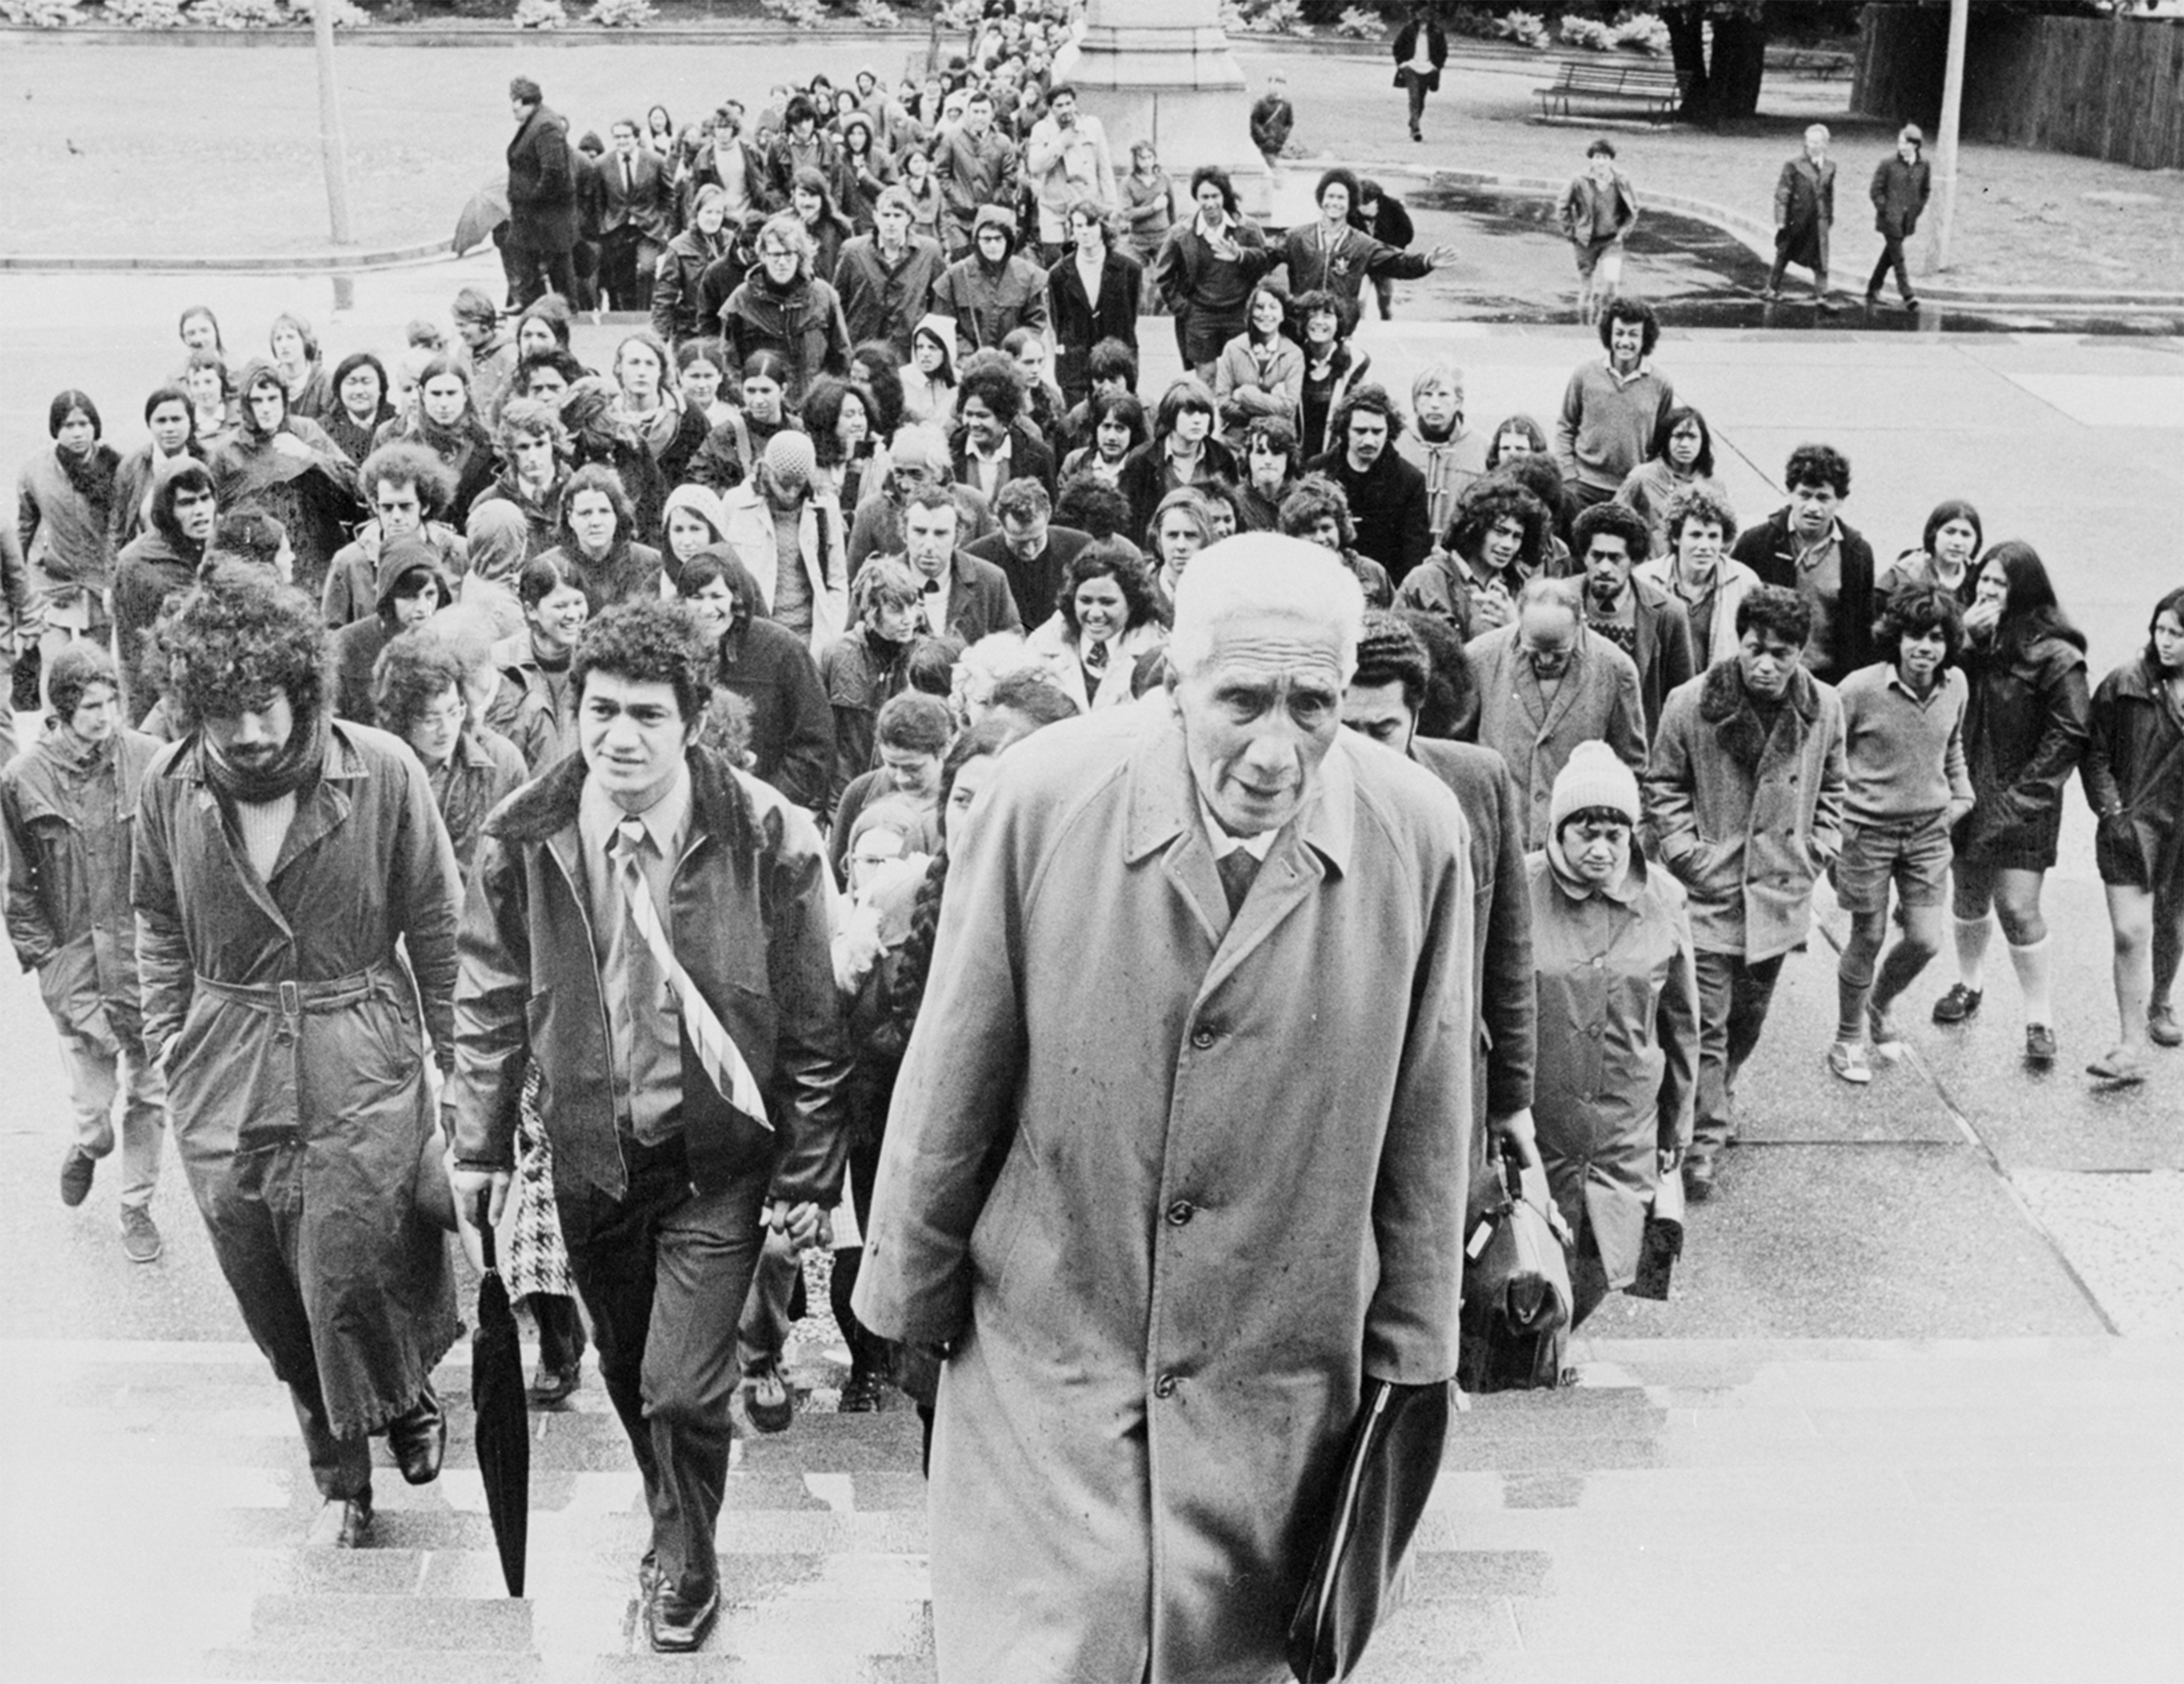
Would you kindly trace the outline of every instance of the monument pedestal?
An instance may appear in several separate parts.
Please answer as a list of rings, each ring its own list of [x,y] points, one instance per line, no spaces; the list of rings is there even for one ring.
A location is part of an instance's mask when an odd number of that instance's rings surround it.
[[[1234,184],[1242,211],[1263,220],[1271,208],[1272,181],[1263,159],[1250,140],[1248,117],[1252,98],[1219,22],[1218,0],[1091,0],[1085,35],[1056,56],[1052,79],[1079,89],[1081,108],[1099,118],[1106,131],[1118,177],[1128,170],[1128,146],[1149,137],[1178,190],[1178,217],[1190,214],[1184,199],[1191,171],[1210,163],[1227,170]]]

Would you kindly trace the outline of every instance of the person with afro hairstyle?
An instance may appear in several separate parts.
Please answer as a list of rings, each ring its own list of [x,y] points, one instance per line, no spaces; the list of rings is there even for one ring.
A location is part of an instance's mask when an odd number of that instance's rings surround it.
[[[1582,508],[1614,498],[1630,473],[1645,460],[1667,412],[1676,404],[1671,382],[1650,363],[1660,332],[1658,317],[1649,304],[1620,294],[1601,308],[1597,332],[1606,355],[1580,365],[1570,376],[1557,421],[1553,453],[1573,499]]]
[[[1579,516],[1574,530],[1586,627],[1627,654],[1638,669],[1647,738],[1651,738],[1667,695],[1694,674],[1696,669],[1688,619],[1682,604],[1660,585],[1634,577],[1635,569],[1650,558],[1650,536],[1646,521],[1619,503],[1596,505]]]
[[[1874,626],[1877,616],[1875,560],[1870,542],[1840,519],[1840,507],[1851,493],[1851,467],[1846,457],[1829,445],[1808,443],[1791,450],[1783,474],[1790,500],[1765,521],[1747,529],[1736,540],[1731,556],[1748,566],[1763,583],[1794,589],[1809,604],[1813,624],[1804,663],[1816,678],[1832,683],[1875,660]]]
[[[164,1071],[176,1140],[216,1256],[252,1336],[289,1391],[323,1508],[314,1537],[339,1548],[368,1545],[373,1527],[371,1436],[384,1433],[404,1480],[422,1485],[438,1475],[447,1427],[430,1375],[461,1331],[445,1235],[430,1206],[443,1191],[426,1049],[444,1070],[453,1062],[456,916],[462,885],[421,765],[395,738],[332,717],[326,631],[310,597],[251,573],[217,568],[187,599],[168,627],[173,697],[192,728],[151,761],[136,801],[133,889],[145,1048]]]

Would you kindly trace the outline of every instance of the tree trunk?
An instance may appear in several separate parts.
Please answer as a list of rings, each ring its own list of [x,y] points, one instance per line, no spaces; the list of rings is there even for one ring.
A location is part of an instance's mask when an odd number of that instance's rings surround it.
[[[1756,8],[1715,17],[1713,27],[1713,51],[1708,81],[1710,115],[1713,121],[1755,116],[1764,73],[1764,54],[1769,31],[1763,13]]]
[[[1663,7],[1661,14],[1669,30],[1673,66],[1684,81],[1683,99],[1678,114],[1680,120],[1693,122],[1704,120],[1708,93],[1708,77],[1705,60],[1703,29],[1706,8],[1699,3]]]

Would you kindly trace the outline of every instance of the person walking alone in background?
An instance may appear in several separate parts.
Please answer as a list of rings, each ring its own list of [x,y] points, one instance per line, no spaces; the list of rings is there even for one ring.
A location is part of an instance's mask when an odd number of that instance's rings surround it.
[[[1875,227],[1884,241],[1883,249],[1869,281],[1864,300],[1869,309],[1878,306],[1883,279],[1892,267],[1905,309],[1915,312],[1919,304],[1908,275],[1903,248],[1927,203],[1930,192],[1932,170],[1922,158],[1923,134],[1915,123],[1901,130],[1895,152],[1877,167],[1869,192],[1876,214]]]
[[[1791,263],[1808,268],[1813,275],[1814,303],[1823,309],[1834,308],[1828,297],[1829,243],[1834,213],[1835,164],[1825,156],[1830,133],[1825,125],[1815,124],[1805,130],[1803,152],[1784,164],[1774,191],[1775,255],[1763,297],[1769,303],[1779,301],[1785,270]]]
[[[1270,170],[1278,166],[1279,158],[1289,142],[1295,123],[1294,109],[1288,97],[1288,81],[1284,73],[1276,70],[1269,75],[1267,90],[1254,104],[1249,114],[1249,127],[1253,145],[1260,151]]]
[[[1419,0],[1410,8],[1410,17],[1392,42],[1392,55],[1396,67],[1393,84],[1407,89],[1408,130],[1413,142],[1423,141],[1421,124],[1427,94],[1440,90],[1441,72],[1447,56],[1446,36],[1426,0]]]
[[[1596,137],[1586,149],[1586,171],[1573,179],[1557,199],[1556,220],[1574,247],[1580,284],[1579,321],[1591,325],[1598,309],[1613,298],[1620,287],[1627,238],[1638,217],[1639,207],[1630,181],[1616,164],[1616,150],[1611,140]]]

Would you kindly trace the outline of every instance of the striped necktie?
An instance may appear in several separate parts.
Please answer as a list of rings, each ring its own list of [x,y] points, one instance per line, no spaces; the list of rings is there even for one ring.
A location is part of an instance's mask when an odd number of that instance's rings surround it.
[[[674,992],[681,1009],[683,1029],[716,1090],[738,1110],[771,1132],[772,1127],[757,1082],[743,1055],[673,952],[639,862],[649,838],[642,820],[628,816],[618,823],[613,850],[616,880],[630,924],[644,941],[654,962]]]

